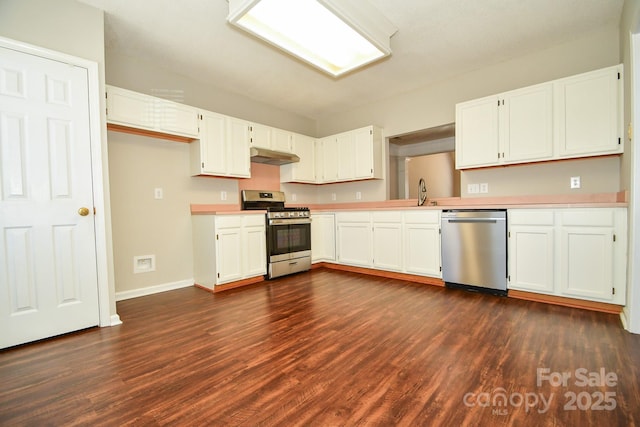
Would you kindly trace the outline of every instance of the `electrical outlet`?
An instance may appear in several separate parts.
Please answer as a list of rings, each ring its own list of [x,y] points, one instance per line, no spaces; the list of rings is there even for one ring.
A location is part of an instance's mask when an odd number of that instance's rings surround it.
[[[357,200],[361,200],[362,196],[361,192],[359,191],[357,191],[355,196]]]
[[[570,188],[573,189],[577,189],[581,188],[581,181],[580,176],[575,176],[577,177],[571,177],[570,180]]]
[[[479,184],[475,183],[477,184],[468,184],[467,191],[470,194],[475,194],[479,193]]]
[[[163,189],[161,188],[155,188],[154,191],[154,198],[158,200],[163,199]]]
[[[482,193],[488,193],[489,191],[488,183],[482,183],[480,184],[479,185],[479,192]]]
[[[336,193],[331,193],[331,200],[334,201],[336,200]]]
[[[221,191],[220,194],[220,199],[223,201],[227,200],[227,192],[225,191]]]

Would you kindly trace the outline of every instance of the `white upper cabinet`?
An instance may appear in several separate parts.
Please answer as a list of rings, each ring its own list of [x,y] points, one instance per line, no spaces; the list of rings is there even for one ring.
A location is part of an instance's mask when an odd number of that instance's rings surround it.
[[[276,128],[272,128],[271,133],[272,133],[271,142],[272,143],[271,147],[274,151],[278,151],[290,153],[292,152],[292,139],[293,133],[288,131]]]
[[[489,166],[506,163],[516,163],[541,160],[551,156],[553,152],[552,111],[552,84],[543,84],[459,104],[456,108],[456,168],[465,168]]]
[[[229,164],[229,169],[230,175],[241,177],[250,177],[249,131],[249,123],[244,120],[231,117],[227,117],[226,121],[227,131],[227,142],[228,152],[226,157]]]
[[[623,147],[621,141],[622,119],[622,66],[616,66],[462,103],[456,105],[456,165],[457,169],[474,168],[519,163],[622,153]]]
[[[166,134],[192,138],[198,138],[198,109],[187,105],[107,85],[107,123]]]
[[[455,128],[456,139],[455,146],[456,167],[459,169],[494,165],[498,163],[499,143],[498,110],[498,96],[489,97],[475,100],[456,105],[456,120]]]
[[[250,146],[255,147],[271,149],[271,128],[268,126],[256,123],[250,123]]]
[[[150,96],[127,90],[107,85],[107,122],[143,129],[155,130],[154,102],[154,98]]]
[[[251,147],[263,148],[271,150],[290,153],[292,152],[291,141],[293,133],[288,131],[256,123],[251,123],[249,128],[250,134],[250,143]]]
[[[500,136],[501,148],[500,159],[506,163],[513,163],[542,160],[551,157],[553,153],[553,127],[552,84],[542,84],[509,92],[501,96],[499,111]]]
[[[192,142],[190,147],[191,171],[192,175],[227,175],[227,163],[226,158],[227,152],[226,123],[226,116],[211,112],[201,111],[200,139]]]
[[[249,126],[248,122],[208,111],[200,111],[200,138],[190,144],[191,175],[205,175],[235,177],[245,178],[250,177],[249,138]]]
[[[573,157],[593,155],[623,153],[622,136],[623,122],[622,105],[622,66],[615,66],[604,69],[559,80],[554,83],[556,130],[556,138],[559,157]]]
[[[355,160],[357,155],[354,138],[352,132],[345,132],[335,136],[337,145],[338,153],[337,161],[338,165],[338,173],[337,177],[339,181],[351,180],[355,178]]]
[[[337,139],[333,136],[326,137],[319,140],[319,145],[320,157],[322,164],[322,174],[319,183],[329,183],[338,181],[338,162],[339,156]]]
[[[312,183],[316,183],[316,142],[315,138],[310,137],[303,135],[294,133],[292,136],[292,152],[300,158],[300,162],[285,164],[280,167],[280,174],[281,182],[289,182]]]
[[[384,146],[382,142],[382,129],[372,126],[357,129],[319,139],[316,154],[322,162],[317,168],[317,183],[324,183],[370,179],[383,179]]]

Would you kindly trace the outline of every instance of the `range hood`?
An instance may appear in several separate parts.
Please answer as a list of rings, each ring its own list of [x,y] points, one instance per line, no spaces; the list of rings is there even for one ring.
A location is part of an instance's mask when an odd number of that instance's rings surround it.
[[[250,150],[250,158],[251,162],[268,164],[273,165],[281,165],[291,163],[299,162],[300,158],[294,154],[276,151],[260,148],[252,147]]]

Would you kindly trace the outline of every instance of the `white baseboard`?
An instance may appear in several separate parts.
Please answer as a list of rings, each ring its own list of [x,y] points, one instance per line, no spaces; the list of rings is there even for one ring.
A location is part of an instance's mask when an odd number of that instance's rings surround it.
[[[115,293],[116,301],[119,301],[149,295],[172,290],[188,287],[194,285],[194,279],[187,279],[185,280],[157,285],[148,287],[125,291]]]
[[[118,314],[115,314],[111,316],[111,321],[110,326],[115,326],[120,325],[123,323],[120,318]]]

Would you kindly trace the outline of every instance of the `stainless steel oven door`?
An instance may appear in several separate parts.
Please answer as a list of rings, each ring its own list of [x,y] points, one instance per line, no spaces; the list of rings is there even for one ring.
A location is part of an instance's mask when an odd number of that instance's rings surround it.
[[[301,218],[297,219],[269,219],[267,230],[267,245],[268,259],[270,263],[308,256],[311,254],[311,222],[309,218]]]

